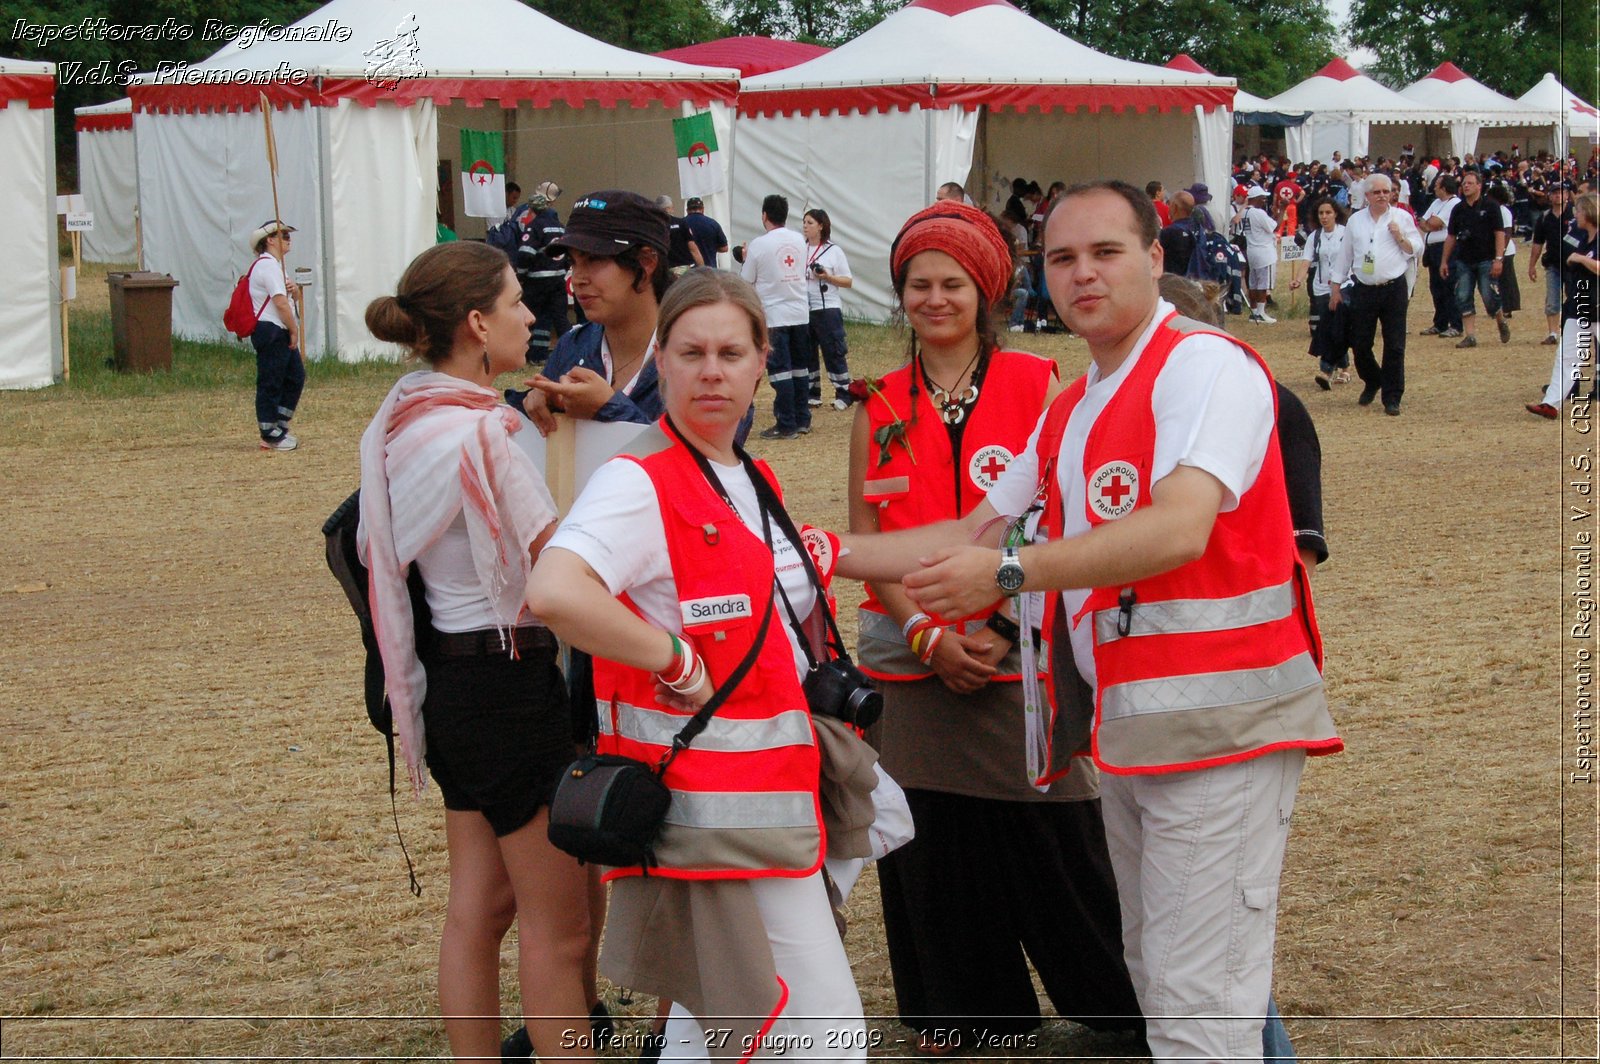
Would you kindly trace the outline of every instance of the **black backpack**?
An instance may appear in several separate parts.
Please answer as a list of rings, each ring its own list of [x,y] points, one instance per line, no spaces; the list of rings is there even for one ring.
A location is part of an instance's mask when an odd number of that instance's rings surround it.
[[[357,547],[360,490],[357,490],[335,509],[322,526],[328,566],[343,590],[358,620],[366,655],[364,669],[364,696],[370,724],[387,739],[391,811],[408,870],[410,891],[417,896],[421,896],[421,888],[400,831],[395,798],[395,758],[392,711],[385,689],[384,673],[368,598],[369,575],[367,566],[361,561]],[[426,602],[424,587],[417,567],[412,565],[407,580],[419,648],[431,632],[431,615]]]

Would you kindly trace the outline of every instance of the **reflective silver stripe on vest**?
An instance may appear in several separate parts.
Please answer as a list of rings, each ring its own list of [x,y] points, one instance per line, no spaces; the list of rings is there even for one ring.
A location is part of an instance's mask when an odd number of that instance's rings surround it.
[[[1133,604],[1128,636],[1163,635],[1225,631],[1276,621],[1288,617],[1294,610],[1294,594],[1292,582],[1261,589],[1230,598],[1214,599],[1181,599]],[[1095,645],[1104,645],[1120,638],[1119,631],[1120,609],[1111,608],[1097,611],[1094,616]]]
[[[811,746],[814,742],[809,716],[805,710],[791,710],[760,720],[743,720],[713,716],[707,727],[692,743],[692,749],[724,753],[754,752],[794,746]],[[619,700],[615,703],[618,720],[618,734],[631,740],[662,747],[670,746],[673,739],[688,721],[689,717],[625,703]],[[597,700],[600,733],[613,735],[610,703]]]
[[[872,638],[905,645],[906,641],[899,624],[887,614],[863,608],[858,611],[858,633],[860,637]],[[970,635],[984,628],[987,622],[986,616],[963,622],[958,626],[962,634]]]
[[[1320,683],[1322,677],[1310,653],[1303,652],[1277,666],[1259,669],[1196,674],[1122,683],[1106,688],[1101,695],[1101,720],[1106,721],[1147,714],[1215,708],[1248,703],[1289,694]]]
[[[688,792],[674,791],[665,820],[667,824],[700,829],[744,829],[814,827],[817,822],[815,798],[810,792]]]

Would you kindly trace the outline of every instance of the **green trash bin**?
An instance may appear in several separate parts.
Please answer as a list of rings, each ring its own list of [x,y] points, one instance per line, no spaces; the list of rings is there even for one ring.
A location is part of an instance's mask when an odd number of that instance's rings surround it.
[[[169,275],[148,271],[108,273],[107,280],[109,288],[113,341],[113,361],[115,369],[122,372],[146,372],[171,369],[172,361],[171,311],[172,291],[179,283]]]

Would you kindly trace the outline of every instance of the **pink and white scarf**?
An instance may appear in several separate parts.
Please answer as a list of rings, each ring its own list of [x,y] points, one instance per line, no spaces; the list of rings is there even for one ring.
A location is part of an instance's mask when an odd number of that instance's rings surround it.
[[[426,780],[422,713],[427,679],[415,645],[414,618],[406,583],[407,567],[450,526],[458,512],[464,515],[474,566],[485,595],[506,636],[523,615],[531,545],[558,514],[544,480],[510,437],[523,428],[523,419],[492,390],[441,372],[423,371],[407,374],[394,385],[361,440],[361,516],[357,546],[369,569],[369,596],[395,727],[415,795],[420,794]]]

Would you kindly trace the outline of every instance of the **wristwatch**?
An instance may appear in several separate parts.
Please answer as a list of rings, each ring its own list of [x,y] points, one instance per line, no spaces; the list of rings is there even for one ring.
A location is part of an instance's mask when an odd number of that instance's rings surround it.
[[[1018,547],[1008,547],[1001,550],[1001,562],[996,572],[995,579],[997,587],[1008,595],[1014,595],[1021,591],[1024,580],[1024,572],[1020,563]]]

